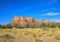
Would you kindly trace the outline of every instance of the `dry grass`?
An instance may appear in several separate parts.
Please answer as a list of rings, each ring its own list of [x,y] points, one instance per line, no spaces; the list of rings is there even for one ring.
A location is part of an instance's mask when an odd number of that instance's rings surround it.
[[[0,29],[0,42],[42,42],[43,41],[43,42],[59,42],[60,41],[60,28],[46,28],[46,29],[41,29],[41,28],[34,28],[32,29],[32,28],[25,28],[25,29],[16,29],[16,28],[12,28],[12,29]],[[6,38],[9,38],[9,39],[6,39]],[[6,35],[8,35],[7,37]],[[12,36],[12,38],[10,38]],[[47,41],[48,39],[49,41]],[[6,37],[5,36],[6,36]],[[10,37],[9,36],[10,36]],[[5,37],[5,38],[4,38]],[[12,39],[12,40],[11,40]],[[5,41],[4,41],[5,40]]]

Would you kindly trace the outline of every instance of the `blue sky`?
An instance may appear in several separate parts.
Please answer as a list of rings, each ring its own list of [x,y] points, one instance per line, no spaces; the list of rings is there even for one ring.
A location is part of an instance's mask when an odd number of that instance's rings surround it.
[[[6,24],[10,23],[13,19],[14,16],[18,16],[29,17],[33,17],[37,20],[48,19],[54,20],[60,22],[60,18],[59,20],[60,16],[60,0],[0,0],[0,24]]]

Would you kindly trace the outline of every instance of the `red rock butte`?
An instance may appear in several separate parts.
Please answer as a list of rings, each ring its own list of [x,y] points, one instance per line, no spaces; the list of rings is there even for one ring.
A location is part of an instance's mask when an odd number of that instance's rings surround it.
[[[30,17],[24,17],[18,16],[14,16],[13,20],[11,24],[13,25],[14,24],[19,24],[23,25],[28,24],[40,24],[45,23],[46,24],[50,23],[54,23],[54,21],[48,20],[42,20],[36,21],[34,18]]]
[[[34,18],[30,17],[24,18],[26,17],[15,16],[13,19],[12,23],[10,24],[19,24],[23,25],[28,24],[34,24],[35,22]]]

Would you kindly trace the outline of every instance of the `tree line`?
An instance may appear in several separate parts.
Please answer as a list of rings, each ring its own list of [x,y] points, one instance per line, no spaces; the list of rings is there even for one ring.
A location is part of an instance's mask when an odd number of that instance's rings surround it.
[[[60,23],[55,23],[47,24],[41,23],[43,24],[32,24],[34,25],[30,24],[26,24],[24,25],[16,24],[12,25],[10,24],[4,25],[0,25],[0,28],[56,28],[56,27],[60,28]]]

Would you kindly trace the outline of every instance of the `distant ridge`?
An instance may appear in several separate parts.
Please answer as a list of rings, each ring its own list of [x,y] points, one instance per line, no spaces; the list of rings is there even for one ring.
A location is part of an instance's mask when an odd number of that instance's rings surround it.
[[[28,24],[39,24],[43,23],[47,24],[52,23],[56,23],[56,21],[48,20],[50,19],[38,20],[39,21],[36,20],[32,17],[26,17],[18,16],[14,16],[12,23],[11,21],[12,26],[14,24],[19,24],[23,25]]]

